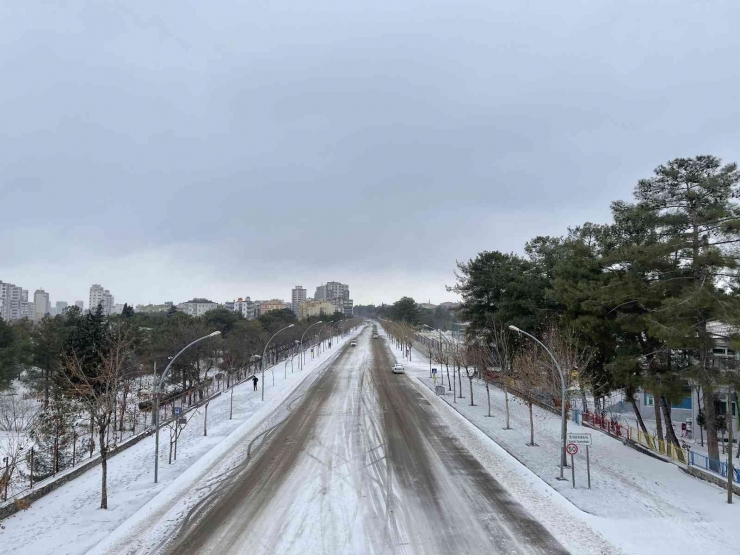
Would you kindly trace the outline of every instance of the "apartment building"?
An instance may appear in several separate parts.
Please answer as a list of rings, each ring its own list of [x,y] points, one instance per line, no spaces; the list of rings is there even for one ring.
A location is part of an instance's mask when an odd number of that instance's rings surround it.
[[[307,295],[307,291],[303,287],[299,285],[292,289],[291,296],[292,301],[291,306],[292,311],[298,316],[300,307],[301,304],[306,301]]]
[[[331,281],[317,288],[314,296],[314,300],[321,301],[328,301],[333,303],[336,311],[341,312],[347,316],[352,316],[353,312],[353,302],[350,297],[349,285]]]
[[[218,304],[209,300],[202,298],[197,298],[177,305],[177,309],[191,316],[196,316],[196,317],[204,315],[208,311],[218,308]]]
[[[329,316],[334,314],[335,310],[335,306],[332,302],[319,300],[307,300],[300,305],[299,314],[299,318],[302,319],[314,316],[318,316],[325,315]]]
[[[37,321],[41,320],[46,315],[51,313],[51,307],[49,298],[49,294],[42,289],[37,289],[34,294],[34,308],[33,319]]]
[[[286,303],[282,300],[276,299],[272,299],[267,301],[261,301],[260,305],[259,314],[262,315],[268,312],[276,310],[281,310],[285,309]]]
[[[255,307],[255,303],[249,297],[244,298],[240,298],[232,303],[230,303],[232,306],[231,310],[241,313],[246,319],[251,320],[255,319],[258,315],[257,310]]]
[[[28,314],[28,291],[20,287],[13,284],[0,281],[0,317],[7,321],[17,320],[26,317],[32,317],[32,314]]]
[[[114,297],[109,290],[105,289],[99,284],[93,284],[90,289],[89,298],[89,311],[95,311],[99,305],[101,305],[103,314],[107,316],[113,312],[114,304]]]

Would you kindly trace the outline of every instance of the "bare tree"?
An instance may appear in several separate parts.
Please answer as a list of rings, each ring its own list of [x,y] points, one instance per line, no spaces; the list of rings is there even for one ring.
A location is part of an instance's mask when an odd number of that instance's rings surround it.
[[[7,458],[7,473],[3,467],[0,477],[0,490],[4,491],[6,484],[10,488],[20,463],[24,456],[28,451],[33,442],[28,433],[33,425],[41,407],[35,400],[12,392],[5,394],[0,394],[0,431],[4,432],[0,438],[0,458]]]
[[[108,433],[116,407],[116,402],[122,386],[122,379],[132,355],[132,343],[121,328],[110,330],[109,340],[104,347],[96,346],[96,360],[91,365],[90,360],[84,360],[73,352],[66,357],[66,366],[67,372],[63,373],[68,383],[67,392],[86,407],[91,416],[92,422],[97,433],[102,472],[101,489],[101,509],[107,509],[107,464],[109,449]]]
[[[464,372],[469,381],[470,391],[470,406],[474,406],[473,380],[476,375],[477,371],[476,362],[480,361],[479,346],[470,341],[463,344],[458,345],[454,352],[454,359],[460,373]]]
[[[8,432],[25,433],[30,430],[37,415],[40,409],[40,404],[36,401],[21,394],[12,391],[8,393],[0,394],[0,431]]]
[[[530,442],[526,445],[531,446],[537,446],[534,439],[534,427],[533,404],[537,396],[543,387],[543,376],[544,374],[540,358],[537,353],[538,348],[535,344],[524,347],[515,357],[513,361],[513,368],[516,381],[524,401],[528,406],[530,429]]]
[[[552,406],[559,407],[561,411],[567,412],[568,406],[562,406],[563,386],[567,398],[567,391],[572,388],[578,389],[582,371],[587,365],[591,356],[591,350],[580,341],[576,333],[570,328],[560,328],[552,326],[544,332],[541,341],[552,352],[552,357],[536,343],[530,343],[515,359],[515,376],[529,396],[530,415],[532,411],[533,394],[536,394],[547,399]],[[561,451],[561,462],[565,467],[565,450]],[[562,380],[557,365],[563,372]],[[531,415],[529,425],[533,426]],[[567,432],[567,417],[565,423]],[[553,362],[553,357],[558,365]]]
[[[505,408],[505,425],[504,429],[510,429],[509,395],[508,390],[512,374],[512,363],[514,356],[514,351],[511,333],[507,326],[498,321],[492,320],[489,325],[491,339],[493,364],[498,367],[502,380],[502,384],[504,392]]]

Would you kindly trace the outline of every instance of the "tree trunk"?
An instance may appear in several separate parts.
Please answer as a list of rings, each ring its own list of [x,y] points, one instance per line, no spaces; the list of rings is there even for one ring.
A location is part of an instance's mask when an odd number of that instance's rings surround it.
[[[529,411],[530,433],[530,441],[529,446],[535,446],[534,436],[533,413],[533,403],[530,401],[528,404]]]
[[[90,457],[92,457],[94,450],[94,440],[93,442],[94,434],[94,417],[91,412],[90,429]]]
[[[473,379],[474,376],[468,376],[469,380],[470,391],[471,397],[470,402],[470,406],[474,406],[473,389],[472,385]],[[467,374],[467,369],[466,372]]]
[[[461,370],[461,369],[459,365],[457,366],[458,380],[458,387],[459,397],[457,398],[465,398],[462,394]]]
[[[113,423],[111,427],[113,428],[114,434],[114,440],[115,438],[115,432],[117,431],[118,427],[117,428],[118,423],[117,418],[117,412],[116,408],[118,403],[117,404],[117,399],[113,399]],[[110,432],[108,435],[109,435],[110,438]]]
[[[128,384],[124,386],[120,420],[120,425],[119,429],[122,434],[124,432],[125,418],[125,413],[127,405],[127,398],[129,390]]]
[[[446,369],[448,381],[448,390],[453,388],[452,387],[449,371],[449,366],[450,365],[446,364]]]
[[[581,385],[580,387],[580,391],[582,403],[582,410],[585,412],[589,411],[588,410],[588,404],[586,395],[585,391]]]
[[[654,412],[656,424],[656,435],[659,441],[664,441],[662,422],[660,411],[659,402],[659,398],[654,395],[653,397],[654,403],[653,408],[654,406]]]
[[[48,367],[44,369],[44,407],[45,411],[48,407],[49,401],[49,372]]]
[[[664,419],[666,426],[666,439],[675,446],[680,448],[680,444],[675,433],[672,422],[670,407],[665,397],[661,395],[660,401]]]
[[[697,389],[697,416],[702,413],[701,398],[700,391],[701,390]],[[704,447],[704,440],[703,427],[696,422],[692,422],[692,425],[698,427],[700,432],[701,446]]]
[[[703,387],[704,399],[704,412],[706,424],[707,445],[708,455],[710,459],[719,460],[719,450],[716,426],[714,424],[716,420],[716,394],[707,387]],[[717,471],[718,465],[713,463],[709,463],[713,470]]]
[[[508,393],[508,386],[505,381],[504,383],[505,403],[505,409],[506,417],[505,415],[506,424],[504,429],[511,429],[510,426],[509,400]]]
[[[99,440],[100,444],[99,447],[101,459],[102,476],[101,491],[101,509],[107,509],[107,456],[108,450],[106,442],[105,442],[107,426],[103,425],[99,425]]]
[[[486,383],[487,400],[488,410],[488,417],[491,417],[491,411],[490,398],[490,394],[489,385],[487,381]]]
[[[636,417],[637,422],[643,433],[647,435],[648,433],[641,414],[638,408],[634,397],[630,397],[630,404],[632,405],[634,413]]]
[[[733,429],[732,406],[733,397],[730,390],[727,394],[729,406],[726,422],[728,435],[728,440],[727,471],[728,477],[727,500],[728,504],[732,504],[733,488],[732,489],[734,471],[733,468],[732,454],[733,444]]]

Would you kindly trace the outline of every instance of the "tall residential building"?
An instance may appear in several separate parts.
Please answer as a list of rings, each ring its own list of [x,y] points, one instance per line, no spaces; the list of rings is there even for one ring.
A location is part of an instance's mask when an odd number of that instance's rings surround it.
[[[255,319],[258,315],[255,306],[255,302],[251,301],[250,297],[243,298],[245,299],[240,298],[232,303],[233,307],[232,309],[233,311],[241,313],[246,319],[251,320]]]
[[[21,288],[13,284],[0,282],[0,315],[4,320],[9,321],[17,320],[27,316],[24,312],[24,307],[27,311],[28,291]]]
[[[114,297],[109,290],[105,289],[99,284],[93,284],[90,289],[89,298],[89,309],[92,313],[97,309],[98,305],[102,305],[102,311],[105,316],[109,315],[113,312],[114,302]]]
[[[306,290],[301,286],[297,286],[292,289],[292,300],[291,307],[293,312],[297,315],[299,314],[300,305],[306,301]]]
[[[79,308],[81,314],[82,313],[84,312],[84,301],[80,300],[76,301],[75,302],[75,306]]]
[[[347,316],[352,316],[353,312],[353,302],[350,298],[349,285],[336,282],[327,282],[326,284],[317,287],[314,297],[315,300],[328,301],[334,304],[336,311],[342,312]]]
[[[64,301],[57,301],[55,306],[56,310],[56,314],[61,315],[65,312],[68,306],[68,303]]]
[[[33,319],[38,321],[42,319],[46,314],[50,314],[51,308],[49,298],[49,294],[44,291],[43,289],[35,290],[34,297],[34,315]]]

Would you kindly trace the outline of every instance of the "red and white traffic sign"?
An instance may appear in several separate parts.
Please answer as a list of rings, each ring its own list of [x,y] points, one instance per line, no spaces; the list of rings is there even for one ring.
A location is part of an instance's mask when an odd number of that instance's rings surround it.
[[[572,456],[577,454],[578,452],[578,447],[576,444],[570,443],[566,445],[566,452],[570,455]]]

